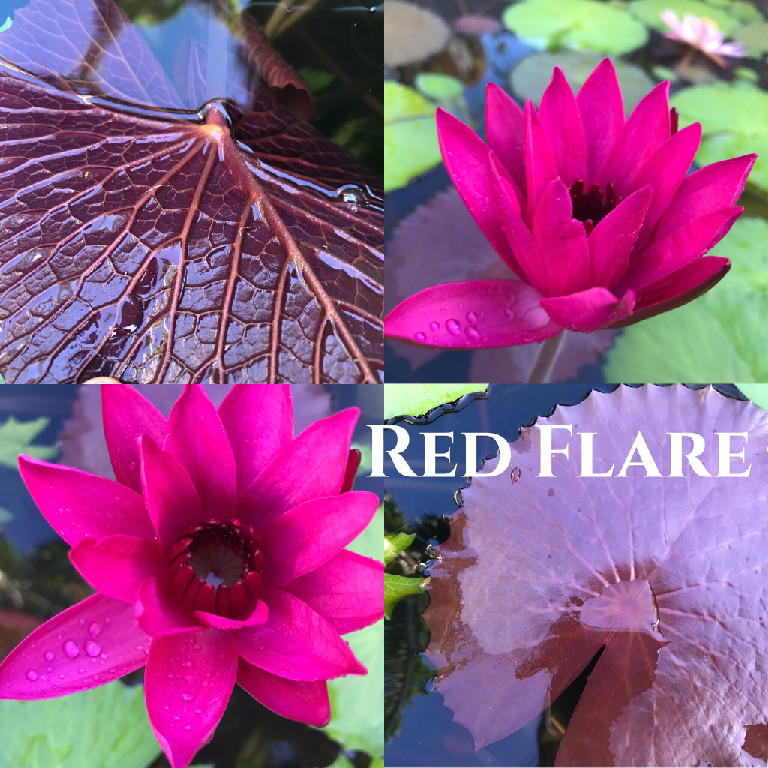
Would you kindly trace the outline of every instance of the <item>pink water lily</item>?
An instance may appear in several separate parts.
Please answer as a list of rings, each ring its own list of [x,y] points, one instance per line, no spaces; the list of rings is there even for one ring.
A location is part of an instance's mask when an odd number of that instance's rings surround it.
[[[46,622],[16,647],[0,665],[0,699],[38,699],[78,692],[110,681],[146,665],[144,680],[149,721],[173,768],[186,768],[197,750],[212,737],[236,682],[263,704],[283,716],[322,727],[330,718],[327,679],[367,672],[340,635],[369,625],[383,616],[383,564],[344,549],[370,521],[379,503],[375,494],[350,491],[360,455],[349,446],[359,412],[352,408],[316,422],[294,439],[290,388],[281,385],[235,386],[216,410],[200,387],[187,386],[167,419],[133,387],[103,386],[104,430],[117,481],[23,456],[19,460],[22,477],[45,518],[71,547],[70,561],[97,592]]]
[[[661,18],[671,31],[665,33],[665,37],[683,42],[707,56],[720,66],[725,67],[723,56],[738,58],[747,57],[747,52],[743,46],[735,42],[724,42],[724,37],[722,32],[714,21],[705,17],[699,17],[688,13],[681,20],[673,10],[667,9],[660,14]]]
[[[456,282],[429,287],[404,300],[385,318],[385,334],[411,343],[437,347],[476,348],[516,345],[541,341],[566,329],[585,332],[629,324],[690,301],[720,280],[731,265],[727,259],[703,255],[726,234],[743,209],[735,205],[757,156],[749,155],[718,162],[687,175],[702,136],[698,122],[678,130],[676,112],[669,107],[669,82],[658,84],[625,119],[621,90],[612,64],[606,58],[594,71],[576,96],[557,67],[537,111],[529,100],[522,110],[500,87],[488,85],[486,108],[487,143],[452,115],[438,109],[437,126],[445,166],[469,211],[510,271],[509,279]]]

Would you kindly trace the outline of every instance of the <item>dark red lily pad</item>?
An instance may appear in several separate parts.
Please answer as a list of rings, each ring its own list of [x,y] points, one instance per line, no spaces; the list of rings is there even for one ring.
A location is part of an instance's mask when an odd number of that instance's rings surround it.
[[[184,105],[147,47],[112,0],[76,0],[65,9],[49,0],[34,0],[0,39],[0,82],[0,370],[8,382],[65,382],[107,376],[134,382],[374,382],[381,367],[381,331],[383,246],[381,194],[378,180],[306,122],[273,102],[268,90],[261,91],[246,113],[232,101],[213,100],[196,112],[178,112]]]
[[[512,470],[491,478],[475,478],[463,495],[464,507],[451,521],[451,534],[431,572],[431,605],[426,615],[433,636],[427,653],[438,666],[437,689],[480,748],[518,729],[545,710],[603,648],[564,735],[556,765],[763,765],[768,755],[768,582],[767,573],[768,417],[753,404],[725,398],[714,390],[651,387],[622,388],[611,394],[594,393],[581,405],[560,409],[536,424],[573,425],[574,437],[558,429],[552,443],[559,448],[570,442],[570,460],[558,454],[553,459],[554,478],[539,477],[539,428],[524,429],[512,448]],[[733,459],[734,472],[752,464],[749,477],[699,477],[684,463],[685,477],[670,477],[670,432],[697,433],[707,441],[699,461],[714,474],[719,461],[716,431],[748,434],[744,461]],[[639,429],[663,477],[646,477],[641,467],[629,468],[627,477],[581,478],[578,432],[595,432],[595,472],[619,471]],[[733,453],[744,447],[744,440],[734,440]]]

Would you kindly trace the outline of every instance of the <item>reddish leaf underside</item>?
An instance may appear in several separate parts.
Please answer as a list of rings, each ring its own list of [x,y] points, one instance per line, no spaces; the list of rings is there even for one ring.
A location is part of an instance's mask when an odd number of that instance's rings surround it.
[[[558,765],[764,765],[768,752],[768,556],[766,549],[768,480],[765,446],[768,441],[768,417],[754,405],[725,398],[713,389],[697,391],[676,387],[619,388],[614,394],[594,393],[578,407],[562,408],[537,424],[569,424],[576,432],[595,432],[595,471],[619,470],[640,429],[663,476],[670,474],[669,432],[700,433],[708,442],[699,460],[714,474],[719,464],[715,431],[748,433],[745,464],[753,464],[748,478],[697,477],[689,468],[684,478],[646,478],[640,468],[628,469],[628,478],[580,478],[579,439],[570,438],[570,461],[557,454],[552,462],[556,478],[539,477],[539,430],[525,428],[512,448],[512,475],[475,479],[463,495],[464,507],[451,521],[451,538],[440,548],[440,561],[432,568],[431,603],[426,615],[433,637],[427,654],[439,666],[437,687],[460,723],[470,730],[478,748],[517,730],[545,709],[604,647],[568,726],[557,756]],[[554,447],[564,447],[568,433],[557,430]],[[733,451],[742,449],[744,441],[735,441]]]
[[[8,382],[64,382],[104,375],[135,382],[276,382],[376,382],[381,364],[381,338],[383,217],[377,183],[351,158],[307,124],[260,95],[244,117],[234,105],[213,101],[191,119],[161,111],[122,111],[116,102],[84,95],[83,89],[112,97],[135,98],[143,86],[146,102],[154,105],[169,89],[157,62],[111,1],[76,2],[78,12],[63,19],[48,0],[37,0],[14,25],[28,36],[40,29],[36,45],[52,49],[35,73],[58,86],[29,77],[10,65],[0,69],[0,370]],[[64,78],[76,52],[95,44],[113,27],[120,31],[95,63],[86,57],[73,81]],[[0,56],[19,56],[28,40],[0,36]],[[48,12],[56,24],[41,24]]]

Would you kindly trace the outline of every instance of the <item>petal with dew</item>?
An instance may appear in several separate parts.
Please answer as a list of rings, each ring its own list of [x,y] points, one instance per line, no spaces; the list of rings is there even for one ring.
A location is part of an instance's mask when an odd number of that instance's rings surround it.
[[[524,213],[528,222],[532,220],[539,196],[551,181],[560,176],[545,133],[532,103],[528,100],[525,104],[524,114],[525,120],[525,157],[526,179],[526,197],[527,207]]]
[[[138,438],[142,435],[147,435],[161,446],[167,434],[167,421],[160,411],[146,398],[130,385],[101,386],[102,410],[104,432],[111,461],[117,481],[140,493],[141,487],[138,445]]]
[[[344,634],[369,626],[383,617],[383,563],[344,549],[322,565],[288,584],[285,588],[325,618],[338,633]]]
[[[338,494],[344,481],[353,431],[359,417],[359,409],[351,408],[315,422],[309,426],[274,459],[241,496],[238,505],[239,516],[248,524],[260,531],[290,509],[312,499]]]
[[[331,718],[330,701],[326,681],[296,681],[273,675],[240,659],[236,680],[251,696],[269,709],[281,716],[319,727],[327,725]]]
[[[262,531],[260,545],[264,552],[266,568],[274,585],[283,585],[316,568],[329,560],[353,540],[368,524],[376,512],[379,502],[376,494],[360,491],[353,491],[342,495],[313,500],[291,509]]]
[[[150,641],[146,634],[134,623],[132,606],[106,596],[95,594],[56,615],[35,630],[13,650],[0,664],[0,699],[30,700],[55,697],[82,691],[104,684],[136,670],[145,664]]]
[[[385,317],[384,329],[387,336],[422,345],[469,349],[524,344],[540,341],[555,335],[561,330],[540,307],[541,294],[528,284],[515,280],[480,280],[438,285],[422,290],[403,301]],[[454,334],[450,319],[457,323],[459,334]],[[458,325],[458,318],[464,319],[464,325]]]
[[[635,301],[633,291],[627,291],[619,300],[608,288],[594,287],[587,290],[565,296],[541,299],[542,305],[555,322],[570,330],[589,332],[600,329],[621,321],[632,313]]]
[[[524,114],[522,109],[504,90],[494,83],[488,83],[486,90],[486,105],[485,112],[487,144],[502,164],[516,186],[518,196],[526,187],[526,182],[524,162],[525,133]]]
[[[216,630],[208,630],[200,633],[175,635],[153,640],[147,662],[145,676],[146,701],[150,722],[160,745],[174,768],[186,768],[197,751],[210,740],[225,710],[236,681],[238,660],[226,633]]]
[[[215,408],[201,387],[187,385],[171,411],[168,426],[169,434],[162,448],[169,453],[185,468],[196,487],[203,509],[210,513],[228,514],[234,505],[236,480],[235,460],[225,429]]]
[[[293,439],[293,413],[290,386],[281,384],[259,386],[237,385],[232,388],[219,407],[218,412],[230,443],[237,468],[237,491],[243,491],[256,477]]]
[[[72,547],[86,537],[101,538],[112,535],[126,534],[149,539],[154,538],[154,531],[142,496],[120,483],[72,468],[53,464],[23,455],[19,457],[19,469],[24,482],[43,515],[56,532]]]
[[[197,619],[207,627],[224,630],[230,630],[260,625],[264,623],[268,620],[269,614],[268,607],[263,601],[259,600],[250,615],[241,620],[228,618],[212,613],[204,611],[195,611],[194,614]]]
[[[269,618],[266,623],[257,627],[240,629],[233,634],[233,644],[238,653],[249,663],[276,675],[293,680],[325,680],[349,674],[365,674],[366,670],[355,657],[350,647],[325,619],[296,597],[280,590],[266,591],[263,597],[269,608]]]
[[[87,538],[78,543],[69,553],[70,560],[86,581],[100,593],[124,602],[133,603],[138,588],[148,578],[160,576],[164,569],[163,557],[156,541],[121,535],[114,535],[99,540]]]

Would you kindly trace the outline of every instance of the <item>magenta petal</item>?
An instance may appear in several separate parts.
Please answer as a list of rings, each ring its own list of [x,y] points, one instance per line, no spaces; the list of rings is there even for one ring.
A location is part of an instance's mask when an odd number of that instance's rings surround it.
[[[526,188],[526,182],[524,162],[525,130],[523,110],[519,106],[504,90],[494,83],[488,83],[486,91],[486,135],[488,145],[501,162],[520,192]]]
[[[168,426],[169,433],[163,448],[172,455],[186,470],[194,483],[204,510],[211,516],[226,515],[234,506],[236,478],[235,460],[225,429],[216,410],[201,386],[187,385],[171,411]]]
[[[318,568],[298,578],[285,588],[326,619],[336,631],[342,634],[360,629],[373,623],[383,617],[383,564],[353,552],[343,550]]]
[[[241,620],[227,618],[205,611],[195,611],[194,615],[201,623],[208,627],[224,630],[230,630],[261,625],[267,621],[269,614],[267,606],[263,601],[258,600],[255,607],[249,616]]]
[[[488,175],[488,162],[489,148],[470,128],[442,109],[438,109],[436,115],[437,128],[443,160],[447,171],[469,211],[488,240],[500,256],[508,248],[507,241],[502,231],[490,190]]]
[[[586,231],[583,224],[572,217],[572,203],[569,191],[562,180],[558,178],[550,182],[542,191],[535,209],[532,224],[532,231],[540,252],[545,255],[546,260],[547,282],[542,292],[544,296],[555,296],[579,292],[592,286],[591,260]]]
[[[219,407],[218,412],[228,437],[237,467],[237,491],[243,491],[293,438],[293,412],[290,385],[258,385],[237,385],[232,388]]]
[[[713,213],[720,209],[734,205],[740,196],[757,156],[749,155],[713,163],[685,177],[668,209],[661,217],[654,235],[659,238],[702,216]]]
[[[323,681],[296,681],[273,675],[240,659],[237,676],[237,683],[254,698],[269,709],[281,716],[319,727],[327,725],[330,720],[331,714],[327,683]]]
[[[67,543],[73,546],[86,537],[100,538],[120,534],[131,535],[150,539],[154,537],[154,531],[142,496],[122,484],[72,468],[52,464],[25,456],[19,456],[19,469],[25,484],[40,510],[48,522]]]
[[[539,196],[551,181],[559,177],[559,172],[545,133],[536,113],[535,109],[530,101],[526,101],[524,114],[526,131],[525,142],[526,191],[527,207],[525,213],[527,221],[531,222]]]
[[[198,750],[211,739],[229,701],[237,676],[238,658],[229,641],[227,634],[215,629],[192,635],[174,635],[153,641],[146,667],[145,680],[146,703],[150,721],[157,739],[173,768],[186,768]]]
[[[150,578],[141,584],[136,594],[133,609],[136,622],[146,634],[153,638],[165,637],[174,634],[194,632],[204,629],[195,616],[175,599],[168,596],[162,583],[154,578]]]
[[[630,191],[626,184],[640,172],[664,143],[669,140],[671,133],[669,102],[669,82],[663,81],[641,100],[625,124],[603,166],[597,173],[595,180],[603,189],[608,183],[613,183],[619,195],[625,195]]]
[[[132,607],[112,598],[97,594],[89,597],[60,613],[35,630],[6,657],[0,665],[0,699],[28,700],[49,698],[82,691],[104,684],[136,670],[145,664],[150,640],[134,623]]]
[[[352,435],[359,416],[359,409],[351,408],[315,422],[308,427],[274,459],[241,496],[238,505],[238,512],[242,520],[258,530],[262,530],[288,510],[309,500],[338,494],[344,481]]]
[[[368,524],[373,517],[379,504],[378,497],[373,493],[353,491],[342,495],[312,500],[290,510],[262,531],[260,544],[264,552],[266,568],[272,584],[282,585],[318,567],[334,556],[355,538]]]
[[[588,238],[591,261],[591,277],[593,285],[609,287],[624,275],[628,268],[631,253],[636,243],[654,196],[654,190],[650,184],[632,193],[598,223]]]
[[[194,526],[213,515],[206,515],[200,502],[196,488],[185,469],[177,462],[171,454],[160,449],[149,437],[140,438],[141,471],[147,508],[161,546],[165,550],[169,549],[181,536]],[[227,509],[220,510],[222,517],[226,517]]]
[[[98,540],[87,538],[78,543],[69,553],[70,560],[83,577],[99,592],[124,602],[133,603],[136,592],[141,584],[148,578],[159,576],[164,570],[163,557],[156,541],[121,535],[117,535]]]
[[[635,300],[633,291],[627,291],[620,300],[604,287],[594,287],[581,292],[565,296],[541,299],[541,304],[556,323],[567,329],[584,332],[591,332],[614,324],[629,316],[633,311]]]
[[[365,674],[366,670],[356,659],[349,646],[325,619],[296,597],[280,590],[274,590],[263,595],[269,609],[269,620],[259,627],[241,629],[232,635],[234,647],[247,662],[278,676],[294,680],[325,680],[349,674]]]
[[[106,385],[101,387],[104,432],[112,464],[117,481],[140,493],[141,489],[138,449],[138,438],[142,435],[147,435],[161,446],[167,434],[167,421],[157,408],[134,388],[128,385]]]
[[[588,152],[588,177],[585,182],[594,178],[597,172],[604,162],[621,132],[625,119],[622,95],[613,65],[609,59],[604,59],[592,73],[580,90],[576,98],[580,113]]]
[[[545,133],[561,178],[568,188],[577,180],[585,181],[587,170],[587,151],[580,113],[575,97],[560,67],[555,67],[551,82],[544,92],[539,108],[539,118]]]
[[[408,342],[432,346],[475,349],[523,344],[540,341],[557,334],[561,329],[554,325],[539,305],[541,294],[525,282],[514,280],[481,280],[438,285],[422,290],[403,301],[388,314],[384,322],[385,336],[401,339]]]

